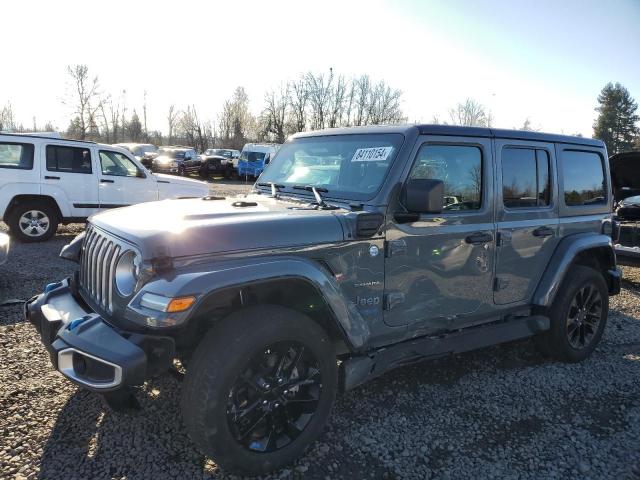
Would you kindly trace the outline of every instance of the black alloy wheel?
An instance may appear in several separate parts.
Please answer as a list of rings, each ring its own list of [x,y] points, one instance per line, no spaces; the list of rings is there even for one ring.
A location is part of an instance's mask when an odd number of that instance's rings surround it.
[[[291,341],[283,341],[270,346],[250,360],[230,391],[227,406],[227,417],[230,429],[237,442],[249,450],[257,452],[273,452],[287,446],[299,436],[312,419],[318,407],[322,388],[322,379],[319,362],[312,352],[299,342]]]
[[[569,307],[566,323],[568,341],[573,348],[580,349],[588,347],[595,336],[602,316],[603,301],[600,291],[592,284],[587,284],[577,291]]]

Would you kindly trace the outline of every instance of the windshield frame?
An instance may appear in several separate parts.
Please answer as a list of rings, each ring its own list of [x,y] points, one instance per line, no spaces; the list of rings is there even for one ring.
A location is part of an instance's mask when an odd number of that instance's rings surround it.
[[[347,133],[305,136],[295,137],[288,140],[273,154],[268,167],[274,164],[277,160],[282,151],[286,151],[287,146],[294,143],[311,142],[319,139],[351,137],[356,136],[371,136],[375,135],[384,136],[396,136],[400,137],[396,150],[384,176],[375,190],[368,192],[356,192],[342,191],[333,189],[328,185],[313,185],[319,188],[325,188],[329,191],[322,193],[322,199],[346,203],[357,201],[367,202],[374,199],[382,190],[399,158],[407,140],[407,135],[402,132],[384,132],[376,133],[354,132],[352,133]],[[284,196],[308,198],[314,199],[313,192],[292,188],[301,184],[298,181],[296,184],[284,185],[277,191]],[[271,188],[256,185],[259,183],[270,183],[270,180],[265,180],[261,175],[256,181],[254,188],[262,193],[271,193]],[[268,168],[265,168],[264,172],[268,172]],[[276,184],[281,183],[277,180]]]

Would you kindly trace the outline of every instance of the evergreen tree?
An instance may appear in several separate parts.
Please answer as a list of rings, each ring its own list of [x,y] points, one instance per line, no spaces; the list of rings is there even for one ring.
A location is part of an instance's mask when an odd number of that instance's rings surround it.
[[[633,149],[633,144],[640,132],[636,124],[640,118],[636,113],[638,106],[626,88],[619,83],[614,84],[608,83],[602,90],[598,97],[599,106],[595,110],[600,113],[594,125],[594,137],[603,140],[610,155]]]

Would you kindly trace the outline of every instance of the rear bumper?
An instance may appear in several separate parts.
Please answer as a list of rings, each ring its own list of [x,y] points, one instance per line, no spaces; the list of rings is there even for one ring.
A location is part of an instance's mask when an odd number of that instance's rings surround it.
[[[640,247],[632,247],[617,245],[615,247],[616,258],[617,264],[622,265],[635,267],[640,266]]]
[[[56,284],[48,286],[45,292],[29,300],[25,305],[24,316],[39,332],[43,344],[49,353],[52,365],[65,376],[80,386],[96,392],[111,392],[141,385],[147,378],[170,368],[175,352],[175,345],[172,338],[121,331],[111,326],[98,314],[89,310],[79,298],[69,278]]]

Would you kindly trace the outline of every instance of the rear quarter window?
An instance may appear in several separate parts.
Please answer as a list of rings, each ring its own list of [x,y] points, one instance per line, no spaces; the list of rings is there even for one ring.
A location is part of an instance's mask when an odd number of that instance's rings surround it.
[[[29,170],[33,169],[34,155],[34,145],[26,143],[18,143],[0,142],[0,168],[9,169],[14,169]]]
[[[564,150],[561,159],[561,171],[563,176],[564,192],[564,201],[567,206],[598,205],[607,203],[605,176],[602,158],[598,153],[592,151]]]

